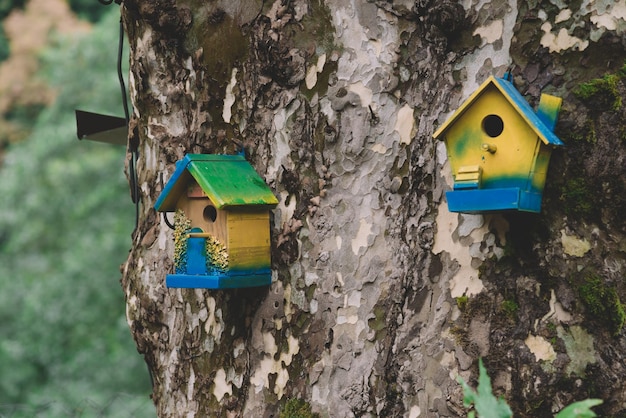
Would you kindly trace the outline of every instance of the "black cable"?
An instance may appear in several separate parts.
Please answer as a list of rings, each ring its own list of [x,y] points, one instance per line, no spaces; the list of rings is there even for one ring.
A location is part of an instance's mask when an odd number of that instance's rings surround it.
[[[122,57],[123,53],[124,33],[124,28],[122,19],[120,18],[119,40],[118,47],[118,58],[117,63],[118,77],[121,89],[122,96],[122,100],[126,122],[128,123],[130,118],[126,94],[125,84],[122,72]]]
[[[167,212],[162,212],[164,220],[166,224],[170,229],[175,230],[175,226],[171,223],[167,217]]]
[[[131,199],[135,206],[135,229],[137,228],[139,221],[139,189],[137,175],[137,171],[138,149],[136,141],[129,141],[128,152],[130,152],[131,156],[129,164],[129,179],[131,191]],[[127,127],[129,126],[130,118],[125,85],[122,69],[122,65],[124,38],[124,28],[122,18],[120,18],[118,51],[117,68],[118,77],[121,91],[123,108]],[[111,4],[112,0],[99,0],[100,2],[107,1],[109,2],[104,4]],[[114,1],[119,4],[117,0]]]

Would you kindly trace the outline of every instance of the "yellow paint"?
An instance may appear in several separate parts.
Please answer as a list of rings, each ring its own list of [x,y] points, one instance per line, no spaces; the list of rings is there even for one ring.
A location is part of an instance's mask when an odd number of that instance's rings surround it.
[[[237,212],[231,211],[228,215],[228,234],[227,245],[231,269],[250,269],[270,266],[270,246],[269,211],[259,212]]]
[[[480,182],[481,178],[482,170],[479,165],[474,165],[470,166],[464,166],[460,167],[458,173],[454,179],[458,182],[463,181],[467,181]]]
[[[270,267],[271,263],[269,209],[244,208],[236,209],[216,209],[217,216],[214,222],[204,216],[204,211],[207,206],[214,206],[208,197],[192,197],[199,194],[194,193],[192,188],[191,198],[187,193],[182,194],[176,206],[177,210],[183,210],[190,221],[192,228],[199,228],[203,231],[202,235],[208,235],[212,236],[225,245],[228,252],[230,269],[237,270],[255,269]]]
[[[545,183],[550,158],[552,149],[548,146],[539,141],[537,141],[531,169],[529,175],[529,179],[534,190],[543,190]]]
[[[526,177],[530,171],[538,136],[525,120],[503,95],[496,86],[492,84],[486,87],[470,108],[466,107],[455,123],[449,126],[445,135],[451,167],[454,175],[458,176],[461,167],[479,165],[482,170],[482,179],[483,183],[509,176],[517,177],[521,176]],[[482,126],[484,118],[495,114],[503,120],[503,132],[494,138],[486,134]],[[497,152],[492,153],[482,147],[485,142],[496,147]]]
[[[552,131],[556,123],[558,116],[560,110],[562,105],[562,98],[560,97],[542,93],[540,97],[540,102],[537,109],[537,114]]]

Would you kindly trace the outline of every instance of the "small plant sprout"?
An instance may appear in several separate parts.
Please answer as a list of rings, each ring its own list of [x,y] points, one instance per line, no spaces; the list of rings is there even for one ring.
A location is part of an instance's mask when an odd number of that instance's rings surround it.
[[[506,401],[502,398],[497,398],[493,395],[490,377],[488,375],[481,359],[479,361],[479,376],[477,389],[475,392],[460,376],[457,381],[461,384],[464,394],[463,403],[466,408],[474,408],[468,414],[468,418],[474,418],[477,416],[483,418],[507,418],[512,417],[512,412]]]
[[[463,403],[466,408],[472,408],[468,413],[468,418],[509,418],[513,416],[512,410],[503,398],[496,398],[493,393],[490,379],[483,364],[482,359],[479,359],[479,376],[477,388],[475,392],[462,378],[458,377],[458,382],[462,385],[464,396]],[[566,407],[557,414],[554,418],[592,418],[598,416],[590,408],[604,403],[599,399],[587,399],[582,401],[576,402]]]
[[[587,399],[582,401],[576,402],[570,405],[565,408],[554,417],[557,418],[592,418],[598,416],[589,408],[599,405],[603,403],[603,401],[599,399]]]

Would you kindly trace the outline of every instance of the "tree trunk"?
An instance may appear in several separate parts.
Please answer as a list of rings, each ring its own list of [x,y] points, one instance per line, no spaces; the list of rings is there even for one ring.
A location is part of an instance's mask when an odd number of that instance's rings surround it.
[[[626,263],[624,208],[626,187],[623,70],[626,8],[619,2],[586,2],[572,10],[565,3],[413,1],[151,1],[127,0],[121,5],[131,51],[130,91],[133,105],[130,136],[139,142],[138,179],[141,198],[138,224],[123,275],[129,326],[153,376],[153,398],[159,416],[278,416],[290,399],[301,399],[322,416],[452,417],[465,415],[457,375],[472,382],[481,356],[493,380],[495,392],[504,395],[517,416],[547,417],[573,401],[596,396],[605,401],[596,411],[615,416],[626,413],[626,340],[623,328],[626,287],[622,281]],[[242,146],[248,159],[280,199],[271,225],[273,282],[270,287],[219,291],[165,288],[165,275],[173,270],[173,234],[152,206],[174,169],[174,163],[188,153],[236,153]],[[443,193],[453,184],[444,145],[431,139],[434,131],[489,75],[502,76],[509,68],[516,86],[534,106],[541,91],[563,97],[564,105],[555,131],[568,147],[553,153],[541,215],[506,213],[479,215],[449,213]],[[606,74],[612,74],[586,95],[579,91],[582,83]]]

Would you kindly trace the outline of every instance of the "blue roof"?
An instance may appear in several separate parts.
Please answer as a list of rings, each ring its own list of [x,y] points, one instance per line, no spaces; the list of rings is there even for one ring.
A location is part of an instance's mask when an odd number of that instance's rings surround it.
[[[554,134],[553,130],[559,108],[548,109],[548,113],[553,112],[553,116],[544,114],[538,115],[512,83],[503,78],[497,78],[491,75],[453,114],[433,135],[435,138],[439,138],[443,132],[461,116],[469,106],[479,98],[481,94],[489,85],[493,84],[516,110],[544,143],[549,145],[558,146],[564,146],[564,143]],[[560,108],[560,98],[551,97],[559,100],[559,106]]]
[[[529,123],[546,144],[557,146],[564,146],[564,144],[543,121],[542,121],[534,110],[514,86],[511,82],[503,78],[494,78],[493,78],[495,82],[505,94],[509,100],[519,112]]]

